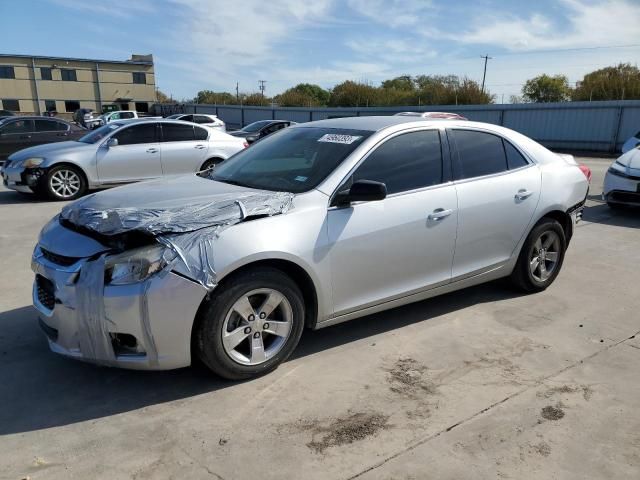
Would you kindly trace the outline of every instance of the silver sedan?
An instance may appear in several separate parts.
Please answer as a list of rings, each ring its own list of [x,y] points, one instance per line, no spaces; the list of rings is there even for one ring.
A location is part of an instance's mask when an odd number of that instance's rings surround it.
[[[158,180],[98,193],[66,206],[43,230],[33,255],[32,267],[36,274],[32,295],[51,349],[63,355],[107,365],[139,369],[168,369],[189,366],[196,357],[219,375],[232,379],[248,378],[274,369],[292,353],[306,327],[316,329],[506,276],[519,288],[531,293],[547,289],[557,277],[587,193],[587,180],[571,157],[560,157],[523,135],[495,125],[455,120],[427,120],[398,116],[333,119],[296,125],[260,141],[215,169],[207,178],[194,175]]]
[[[5,163],[2,171],[3,183],[9,188],[20,192],[44,195],[54,200],[71,200],[81,196],[91,189],[110,187],[170,175],[190,173],[207,170],[248,146],[246,142],[214,129],[176,120],[139,119],[114,121],[74,141],[69,141],[42,145],[21,150],[11,155]]]

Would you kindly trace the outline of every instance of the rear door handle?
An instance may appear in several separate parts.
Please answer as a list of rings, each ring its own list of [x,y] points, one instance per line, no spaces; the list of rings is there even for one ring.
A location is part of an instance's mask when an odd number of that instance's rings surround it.
[[[200,145],[197,145],[193,148],[198,149],[202,149],[207,148],[203,145],[199,144]]]
[[[156,153],[159,151],[155,148],[150,148],[145,151],[148,153]]]
[[[433,211],[428,217],[429,220],[433,220],[438,221],[443,219],[449,216],[453,213],[453,209],[446,209],[438,208]]]
[[[531,196],[534,192],[525,189],[521,189],[516,193],[515,198],[519,200],[524,200]]]

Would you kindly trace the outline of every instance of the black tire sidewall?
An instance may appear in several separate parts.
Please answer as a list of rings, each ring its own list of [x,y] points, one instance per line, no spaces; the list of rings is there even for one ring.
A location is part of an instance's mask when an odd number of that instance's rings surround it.
[[[223,285],[219,285],[201,307],[195,333],[195,347],[197,356],[206,366],[221,377],[232,380],[241,380],[261,375],[271,371],[288,358],[295,349],[301,336],[305,324],[303,296],[295,283],[291,278],[281,271],[273,268],[260,268],[253,271],[247,271],[226,280]],[[285,296],[291,305],[293,315],[291,332],[283,348],[273,357],[262,364],[251,366],[237,363],[226,353],[222,344],[222,329],[226,314],[240,296],[258,288],[271,288],[277,290]]]
[[[46,194],[49,199],[60,201],[67,201],[74,200],[84,195],[87,190],[87,182],[83,172],[78,168],[68,165],[58,165],[49,169],[43,179],[45,183],[40,186],[40,190]],[[60,171],[61,170],[67,170],[72,171],[80,178],[80,187],[77,193],[70,197],[63,198],[59,196],[51,189],[50,182],[51,178],[55,172]]]
[[[563,228],[556,220],[550,219],[545,219],[532,229],[523,247],[518,262],[517,271],[520,286],[526,290],[531,292],[542,291],[552,284],[560,272],[563,265],[566,249],[566,237]],[[555,269],[548,279],[542,282],[535,279],[530,269],[530,260],[535,243],[540,236],[547,231],[552,231],[557,234],[560,240],[560,249],[558,261]]]

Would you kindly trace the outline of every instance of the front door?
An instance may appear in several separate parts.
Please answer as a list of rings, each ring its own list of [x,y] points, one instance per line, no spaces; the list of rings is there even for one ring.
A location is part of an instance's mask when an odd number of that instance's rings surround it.
[[[381,201],[359,202],[347,207],[330,207],[328,213],[328,228],[332,274],[334,314],[341,315],[449,282],[456,234],[457,205],[455,188],[448,180],[443,160],[439,130],[433,129],[400,134],[386,141],[369,155],[357,168],[341,189],[347,188],[354,180],[372,180],[382,182],[387,186],[387,198]]]
[[[32,120],[27,120],[13,119],[8,121],[0,127],[0,159],[5,159],[13,153],[33,145],[34,124]]]
[[[493,134],[477,130],[454,129],[450,131],[456,147],[453,164],[454,177],[458,199],[458,231],[452,275],[454,279],[499,267],[511,258],[520,239],[526,234],[540,196],[541,180],[540,172],[536,165],[530,162],[507,140]]]
[[[162,176],[161,155],[160,144],[157,138],[157,123],[150,123],[137,124],[126,126],[116,131],[110,138],[116,139],[119,143],[114,146],[107,146],[108,139],[104,141],[97,154],[97,166],[98,176],[101,183],[123,183],[154,178]]]

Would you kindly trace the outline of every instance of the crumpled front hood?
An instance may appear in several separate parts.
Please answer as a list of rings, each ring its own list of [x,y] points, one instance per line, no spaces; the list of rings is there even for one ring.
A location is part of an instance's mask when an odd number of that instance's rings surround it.
[[[42,157],[46,158],[48,155],[55,154],[60,154],[69,151],[75,152],[79,150],[88,149],[96,149],[97,145],[74,141],[65,141],[63,142],[59,142],[40,145],[27,148],[14,153],[9,158],[9,160],[22,160],[33,157]]]
[[[165,178],[126,186],[90,195],[64,207],[61,213],[61,218],[75,225],[92,230],[103,235],[114,235],[135,230],[156,235],[160,234],[192,232],[203,228],[235,224],[251,216],[273,215],[286,212],[291,206],[293,198],[291,193],[265,191],[236,186],[214,181],[194,175]]]
[[[640,171],[640,148],[633,148],[618,158],[616,162],[626,167],[631,169]]]

